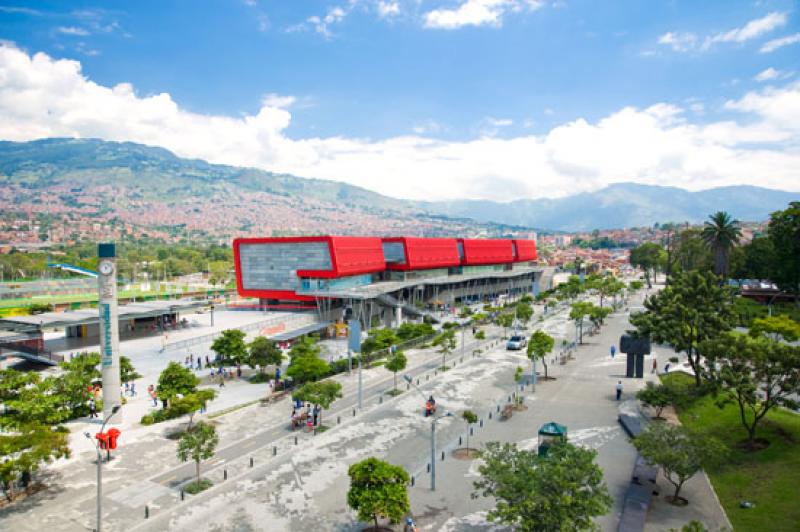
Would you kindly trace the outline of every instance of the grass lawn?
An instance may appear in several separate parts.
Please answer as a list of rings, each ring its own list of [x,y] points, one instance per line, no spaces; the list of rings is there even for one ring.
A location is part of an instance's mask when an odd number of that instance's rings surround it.
[[[758,426],[756,435],[769,441],[770,445],[765,449],[753,452],[742,450],[738,444],[746,438],[747,434],[740,421],[737,404],[729,404],[722,410],[715,404],[713,398],[706,396],[681,409],[678,414],[681,422],[686,426],[712,435],[720,439],[731,451],[723,466],[708,473],[717,494],[735,530],[750,531],[768,530],[774,532],[800,530],[800,415],[782,409],[772,410]],[[741,509],[739,503],[745,500],[755,503],[755,508]],[[681,374],[672,374],[667,379],[687,379],[692,384],[693,379]]]

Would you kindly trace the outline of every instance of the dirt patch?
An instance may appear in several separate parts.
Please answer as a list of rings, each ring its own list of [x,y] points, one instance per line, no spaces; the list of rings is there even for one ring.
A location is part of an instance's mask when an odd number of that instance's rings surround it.
[[[751,443],[747,440],[738,443],[737,446],[741,449],[748,452],[754,452],[766,449],[770,446],[770,441],[762,438],[757,438]]]
[[[479,453],[478,449],[470,448],[458,448],[451,453],[454,458],[462,460],[472,460],[478,457]]]
[[[380,525],[376,527],[374,526],[367,527],[362,529],[362,532],[394,532],[394,529],[390,527]]]
[[[688,500],[680,496],[676,497],[669,495],[671,496],[666,496],[665,499],[671,504],[675,506],[686,506],[690,503],[689,502]]]
[[[523,403],[524,404],[515,404],[513,408],[516,411],[524,411],[528,410],[528,406]]]

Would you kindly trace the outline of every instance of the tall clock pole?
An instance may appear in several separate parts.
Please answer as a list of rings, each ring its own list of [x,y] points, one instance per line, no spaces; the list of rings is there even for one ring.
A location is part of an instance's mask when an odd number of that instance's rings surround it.
[[[120,375],[119,333],[118,315],[116,261],[115,243],[100,243],[98,247],[98,263],[99,321],[102,377],[103,391],[103,418],[108,420],[115,406],[121,408]],[[117,423],[122,422],[122,411],[114,418]]]

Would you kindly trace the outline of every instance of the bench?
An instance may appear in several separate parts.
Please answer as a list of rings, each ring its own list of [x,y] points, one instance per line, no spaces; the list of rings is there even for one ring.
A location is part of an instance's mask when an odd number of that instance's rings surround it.
[[[282,391],[280,392],[274,393],[269,396],[260,399],[260,406],[266,406],[273,403],[277,402],[281,400],[288,395],[288,391]]]

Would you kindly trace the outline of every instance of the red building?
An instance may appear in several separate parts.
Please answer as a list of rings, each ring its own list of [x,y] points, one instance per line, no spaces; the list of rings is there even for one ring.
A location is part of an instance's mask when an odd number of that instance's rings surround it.
[[[507,290],[516,291],[534,291],[534,262],[537,258],[535,241],[512,239],[463,239],[447,238],[308,236],[279,238],[238,238],[233,242],[237,289],[241,296],[258,298],[267,302],[288,301],[317,301],[321,299],[363,299],[365,293],[403,298],[411,285],[422,288],[425,296],[438,297],[440,290],[432,287],[448,287],[454,300],[489,295]],[[475,290],[473,294],[465,292],[463,282],[489,290]]]

